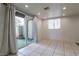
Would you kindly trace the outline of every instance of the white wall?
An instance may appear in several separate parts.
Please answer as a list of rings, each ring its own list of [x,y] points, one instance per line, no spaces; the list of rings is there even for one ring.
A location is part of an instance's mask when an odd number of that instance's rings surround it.
[[[60,18],[61,20],[61,29],[55,30],[51,29],[53,30],[48,30],[48,24],[47,20],[42,21],[41,30],[42,31],[41,35],[42,37],[41,38],[42,40],[46,39],[50,39],[55,40],[53,39],[57,40],[61,40],[62,38],[62,40],[75,41],[79,41],[79,16],[73,16],[71,17],[72,16],[68,17]]]
[[[79,16],[71,16],[73,17],[69,17],[61,18],[62,22],[61,23],[62,27],[61,30],[62,36],[65,40],[72,41],[79,41]]]
[[[38,19],[37,24],[37,29],[38,33],[37,31],[38,35],[38,41],[41,40],[42,40],[42,20]]]

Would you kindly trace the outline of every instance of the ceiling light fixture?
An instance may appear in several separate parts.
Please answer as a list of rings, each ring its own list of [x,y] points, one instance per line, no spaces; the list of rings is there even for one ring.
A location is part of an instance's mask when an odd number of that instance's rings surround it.
[[[66,10],[68,8],[64,7],[63,6],[63,10]]]
[[[25,5],[25,7],[30,7],[27,5]]]

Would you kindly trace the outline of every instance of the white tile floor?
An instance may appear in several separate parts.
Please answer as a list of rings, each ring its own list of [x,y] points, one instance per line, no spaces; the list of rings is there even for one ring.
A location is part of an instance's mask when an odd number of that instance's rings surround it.
[[[22,48],[23,49],[18,50],[17,55],[20,56],[79,56],[79,45],[78,47],[75,43],[71,43],[67,41],[59,40],[44,40],[42,41],[38,42],[40,43],[33,43],[31,44],[26,47]]]

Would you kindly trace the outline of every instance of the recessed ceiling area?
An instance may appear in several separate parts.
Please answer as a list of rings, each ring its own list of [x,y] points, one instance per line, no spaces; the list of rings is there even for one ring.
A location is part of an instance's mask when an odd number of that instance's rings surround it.
[[[72,15],[79,14],[79,4],[75,3],[77,4],[73,3],[68,4],[70,3],[65,4],[67,3],[60,4],[62,3],[14,3],[12,4],[22,10],[31,14],[38,15],[40,17],[48,18],[53,17],[66,16]],[[26,8],[25,6],[26,4]],[[46,10],[45,11],[45,9],[46,9]]]

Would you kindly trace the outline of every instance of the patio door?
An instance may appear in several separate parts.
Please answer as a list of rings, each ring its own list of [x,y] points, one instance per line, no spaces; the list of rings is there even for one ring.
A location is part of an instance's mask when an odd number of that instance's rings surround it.
[[[27,27],[28,31],[28,33],[27,31],[28,35],[27,38],[28,36],[27,42],[28,44],[33,42],[33,36],[32,38],[33,34],[32,36],[33,32],[33,20],[28,20],[28,27],[27,25],[28,29]]]
[[[19,49],[24,47],[33,42],[32,35],[32,27],[33,29],[32,24],[32,20],[28,20],[28,18],[25,19],[25,15],[21,13],[17,12],[15,13],[16,17],[15,15],[15,20],[16,34],[16,48]],[[32,19],[32,18],[31,17],[31,19]]]
[[[25,28],[25,26],[24,17],[22,17],[18,15],[15,16],[15,21],[16,33],[16,48],[18,49],[23,47],[26,46],[26,40],[27,40],[25,36],[25,31],[26,33]]]

